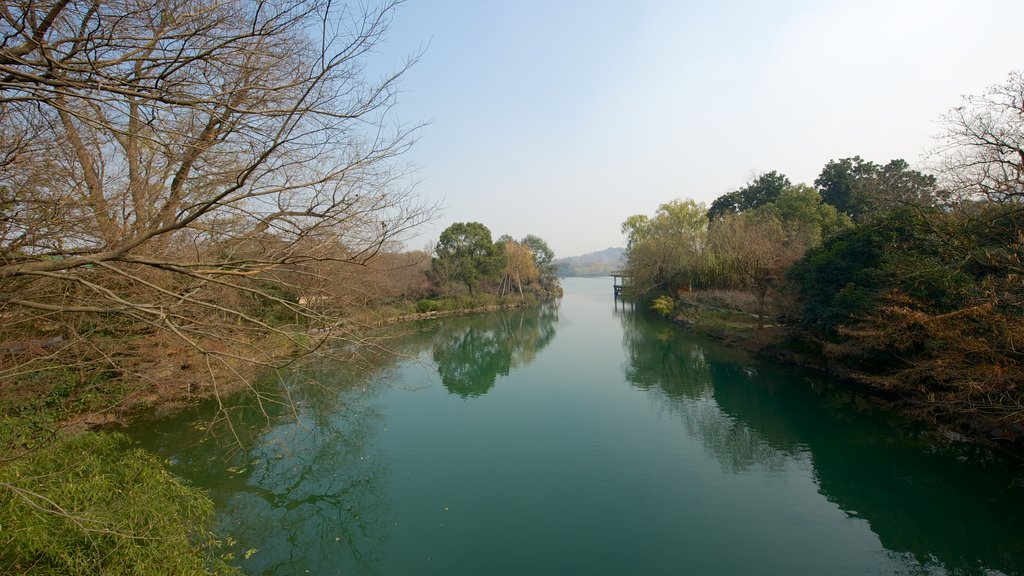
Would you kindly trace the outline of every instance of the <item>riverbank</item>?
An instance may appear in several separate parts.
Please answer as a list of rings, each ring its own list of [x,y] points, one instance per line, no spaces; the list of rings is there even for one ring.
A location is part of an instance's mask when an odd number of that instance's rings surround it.
[[[0,398],[0,492],[12,496],[0,502],[0,524],[20,534],[9,548],[0,551],[0,572],[19,572],[42,565],[54,567],[54,573],[100,572],[97,566],[158,566],[170,556],[173,573],[236,573],[226,564],[232,557],[209,527],[213,506],[208,495],[170,474],[165,462],[135,447],[119,433],[96,430],[122,424],[148,409],[160,417],[171,416],[212,397],[225,398],[252,388],[261,370],[307,355],[324,353],[340,335],[347,344],[365,345],[377,350],[395,333],[394,326],[445,317],[525,307],[538,303],[537,299],[482,297],[399,303],[363,310],[335,326],[335,333],[307,331],[297,326],[278,326],[248,348],[259,351],[264,365],[222,359],[213,363],[196,348],[181,347],[157,335],[140,335],[125,343],[140,360],[132,364],[132,372],[117,379],[66,370],[29,375],[20,386],[7,386]],[[146,539],[158,539],[165,545],[151,548],[139,544]],[[97,550],[117,549],[118,554],[93,554]],[[107,543],[99,548],[87,545],[100,539]],[[155,525],[147,520],[151,516],[165,519]]]
[[[517,541],[481,534],[478,527],[498,517],[506,534],[532,534],[539,551],[511,568],[513,573],[575,571],[582,573],[670,573],[681,566],[701,566],[709,572],[819,573],[834,565],[849,573],[1019,573],[1020,555],[1009,554],[1021,533],[1013,524],[1022,499],[1018,462],[980,447],[931,434],[824,377],[769,362],[755,362],[741,350],[680,330],[657,318],[613,306],[607,280],[572,279],[560,304],[452,318],[398,327],[394,349],[402,352],[368,372],[322,366],[316,377],[332,386],[292,386],[297,407],[274,406],[268,423],[250,395],[230,407],[241,441],[224,428],[209,428],[218,412],[213,402],[171,418],[140,421],[126,432],[146,449],[174,462],[171,470],[207,489],[218,504],[217,519],[237,543],[229,549],[247,574],[339,571],[388,574],[488,572],[496,557],[516,557]],[[566,561],[566,541],[608,553],[585,564]],[[786,554],[764,550],[764,531],[786,531]],[[719,551],[739,541],[743,563],[725,564]],[[610,502],[624,524],[605,530]],[[692,535],[687,550],[680,550],[680,529]]]
[[[148,409],[166,417],[214,397],[220,399],[254,390],[260,372],[278,367],[294,368],[298,358],[331,355],[359,358],[365,350],[377,354],[393,338],[411,331],[394,327],[440,318],[524,307],[538,302],[538,298],[479,296],[415,301],[395,301],[349,313],[329,331],[311,331],[299,325],[276,325],[259,332],[239,332],[227,348],[216,340],[196,342],[192,347],[156,331],[120,339],[116,347],[121,371],[116,374],[89,366],[56,365],[49,369],[26,373],[15,382],[0,382],[0,494],[0,524],[17,534],[0,553],[0,573],[19,573],[49,566],[45,573],[99,573],[110,567],[136,566],[153,573],[166,566],[170,573],[231,574],[231,553],[209,529],[213,505],[208,495],[172,475],[166,462],[137,448],[117,431],[97,430],[122,424]],[[229,353],[215,358],[206,352],[212,349]],[[144,546],[149,539],[160,539],[162,546]],[[245,355],[230,356],[243,346]],[[164,519],[155,525],[149,518]],[[39,346],[23,346],[31,352]]]
[[[823,373],[860,393],[867,394],[877,402],[911,420],[924,423],[941,435],[952,438],[959,438],[998,446],[1024,456],[1024,432],[1019,425],[1013,423],[993,425],[983,420],[960,414],[938,412],[935,408],[916,399],[902,397],[892,390],[879,385],[878,375],[836,360],[827,354],[829,343],[812,339],[799,328],[766,320],[763,325],[757,315],[747,310],[724,307],[715,297],[699,293],[683,294],[666,314],[656,310],[651,311],[664,317],[680,327],[738,348],[758,357]]]
[[[488,295],[482,300],[468,300],[469,305],[464,307],[458,305],[459,299],[445,299],[421,300],[416,302],[416,312],[400,313],[388,316],[376,323],[378,327],[388,326],[408,322],[412,322],[446,317],[530,307],[544,301],[561,297],[561,291],[547,293],[539,297],[531,294],[528,298],[507,297],[499,298],[493,303],[483,303],[493,298]],[[455,305],[446,304],[447,301],[454,301]]]
[[[398,325],[447,317],[527,307],[562,295],[558,292],[501,298],[489,294],[394,302],[358,311],[333,327],[333,332],[306,329],[300,326],[280,326],[247,346],[258,353],[259,364],[221,358],[214,362],[196,349],[178,345],[162,336],[142,335],[125,344],[132,356],[140,358],[129,373],[115,379],[79,371],[42,374],[30,379],[28,385],[0,391],[0,406],[8,421],[7,428],[21,428],[25,444],[30,436],[72,435],[88,430],[122,424],[143,410],[154,410],[161,415],[169,415],[209,398],[234,394],[246,389],[262,370],[293,358],[320,353],[340,334],[347,342],[368,342],[378,346],[387,335],[383,332]]]

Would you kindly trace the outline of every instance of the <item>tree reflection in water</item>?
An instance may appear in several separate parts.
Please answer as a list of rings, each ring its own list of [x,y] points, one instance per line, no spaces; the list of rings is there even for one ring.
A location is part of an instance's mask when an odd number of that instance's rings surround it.
[[[657,396],[659,402],[680,415],[687,433],[703,442],[706,450],[730,472],[742,472],[757,464],[771,471],[797,461],[810,462],[819,492],[852,518],[864,519],[889,553],[911,573],[992,574],[1024,574],[1019,536],[1019,519],[1024,517],[1024,474],[1019,461],[983,447],[953,443],[914,430],[861,395],[798,371],[752,361],[741,352],[704,341],[666,324],[638,314],[621,313],[627,357],[626,378],[632,384]]]
[[[209,491],[223,520],[217,531],[230,537],[228,549],[248,574],[338,573],[376,574],[393,524],[386,490],[391,469],[374,447],[375,437],[384,425],[378,404],[382,383],[390,382],[396,364],[408,357],[431,351],[446,389],[463,397],[480,396],[494,386],[497,377],[532,361],[554,338],[558,317],[556,301],[541,306],[426,322],[411,334],[408,326],[400,327],[389,343],[392,353],[361,350],[363,369],[333,361],[309,364],[286,375],[265,378],[257,394],[242,394],[226,399],[224,407],[212,402],[174,417],[137,421],[133,434],[147,449],[162,455],[195,484]]]
[[[372,439],[382,424],[374,398],[377,387],[370,384],[375,373],[340,369],[334,364],[290,374],[287,379],[262,384],[260,402],[250,393],[230,398],[226,418],[214,419],[217,409],[214,403],[179,417],[135,424],[147,428],[144,434],[134,434],[146,447],[167,457],[177,467],[187,468],[186,476],[211,494],[224,521],[217,531],[230,536],[228,549],[248,574],[336,573],[375,574],[388,535],[388,502],[384,489],[389,471],[384,459],[372,449]],[[192,434],[182,433],[193,421],[204,424],[191,424]]]
[[[465,399],[487,393],[501,376],[531,361],[554,340],[559,311],[551,306],[424,323],[393,344],[403,359],[390,355],[373,359],[374,369],[362,372],[336,365],[312,366],[267,383],[261,405],[250,394],[237,397],[229,408],[232,426],[209,424],[218,410],[215,402],[203,413],[137,423],[146,431],[133,433],[146,447],[169,458],[184,475],[211,493],[224,520],[220,531],[243,543],[229,547],[245,570],[252,574],[333,573],[373,574],[388,562],[389,547],[399,542],[390,498],[396,475],[381,455],[385,382],[415,384],[392,373],[413,356],[433,362],[448,393]],[[679,418],[683,432],[696,439],[728,474],[786,473],[811,469],[819,493],[857,523],[865,522],[904,572],[927,574],[1022,574],[1018,519],[1024,518],[1024,474],[1018,460],[1008,460],[981,448],[939,442],[909,429],[897,429],[865,398],[799,372],[753,361],[738,352],[691,336],[661,322],[622,311],[625,379],[648,394],[652,404]],[[435,398],[456,399],[437,389]]]
[[[715,398],[715,372],[724,368],[741,373],[755,369],[744,364],[740,355],[727,358],[718,357],[715,365],[708,359],[706,349],[691,339],[680,338],[678,329],[670,325],[652,323],[640,315],[627,313],[622,315],[624,345],[628,360],[624,369],[626,380],[635,386],[657,396],[661,405],[679,415],[688,434],[702,440],[706,450],[729,472],[738,473],[759,465],[769,470],[781,470],[787,461],[796,457],[797,453],[783,445],[773,445],[755,428],[725,412]]]
[[[437,323],[432,329],[433,359],[442,382],[448,391],[464,398],[482,396],[493,387],[498,376],[507,376],[512,369],[533,362],[537,354],[554,339],[558,318],[557,302],[548,302],[538,306],[500,311],[492,314],[476,315],[449,318]]]

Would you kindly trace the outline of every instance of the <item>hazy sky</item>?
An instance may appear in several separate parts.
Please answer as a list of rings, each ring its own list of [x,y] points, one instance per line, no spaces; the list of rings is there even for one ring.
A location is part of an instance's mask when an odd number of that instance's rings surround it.
[[[858,155],[878,163],[902,157],[918,168],[940,127],[939,115],[960,103],[960,95],[978,93],[1024,66],[1024,2],[1019,0],[967,1],[734,2],[476,1],[412,0],[399,11],[379,57],[393,63],[423,48],[424,56],[404,80],[396,116],[403,122],[429,121],[406,160],[418,165],[419,195],[443,203],[443,215],[408,244],[419,249],[453,221],[480,221],[496,236],[506,233],[518,238],[532,232],[546,239],[560,258],[624,244],[619,224],[630,214],[649,213],[672,198],[692,198],[707,203],[765,171],[779,170],[796,182],[811,183],[829,159]]]

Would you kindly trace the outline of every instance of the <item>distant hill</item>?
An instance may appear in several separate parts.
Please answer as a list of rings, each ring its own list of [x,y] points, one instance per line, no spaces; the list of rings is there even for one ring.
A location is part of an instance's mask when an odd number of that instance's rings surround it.
[[[559,276],[565,277],[580,276],[607,276],[614,270],[620,269],[624,260],[624,249],[611,247],[604,250],[555,260],[556,269]]]

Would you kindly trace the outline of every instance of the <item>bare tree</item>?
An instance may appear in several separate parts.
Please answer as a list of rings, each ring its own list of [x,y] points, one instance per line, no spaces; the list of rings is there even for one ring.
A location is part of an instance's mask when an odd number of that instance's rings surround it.
[[[940,137],[941,144],[933,153],[942,184],[959,198],[970,199],[984,198],[990,201],[1019,201],[1024,199],[1024,72],[1014,72],[1009,75],[1006,83],[992,87],[982,96],[965,96],[961,105],[944,115],[945,132]]]
[[[269,335],[309,351],[331,338],[357,338],[357,332],[323,296],[344,291],[331,274],[335,263],[362,266],[381,251],[388,251],[434,211],[414,198],[398,156],[412,144],[415,127],[393,124],[388,113],[395,100],[397,80],[412,62],[376,80],[365,75],[365,58],[385,33],[398,1],[358,10],[325,0],[244,1],[240,0],[19,0],[0,5],[0,316],[0,382],[33,370],[97,366],[120,376],[145,373],[127,361],[148,336],[184,345],[210,374],[275,362],[263,343]],[[287,319],[300,323],[313,340],[284,325]]]
[[[784,226],[781,220],[773,216],[756,216],[745,214],[731,214],[716,220],[709,228],[709,250],[716,262],[720,263],[725,278],[733,277],[736,283],[749,289],[757,297],[759,327],[763,327],[767,311],[766,296],[780,281],[786,269],[802,256],[812,241],[801,226]]]

